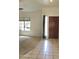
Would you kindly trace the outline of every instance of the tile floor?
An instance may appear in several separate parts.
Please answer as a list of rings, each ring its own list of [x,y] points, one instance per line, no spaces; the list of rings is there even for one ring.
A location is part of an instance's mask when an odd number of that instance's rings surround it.
[[[50,39],[48,40],[41,40],[37,46],[33,49],[27,53],[23,55],[20,55],[20,59],[59,59],[59,44],[58,39]]]

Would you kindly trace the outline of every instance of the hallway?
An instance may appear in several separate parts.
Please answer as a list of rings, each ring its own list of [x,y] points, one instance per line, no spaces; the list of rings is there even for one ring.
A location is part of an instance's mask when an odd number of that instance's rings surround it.
[[[33,49],[27,53],[23,54],[20,55],[20,59],[59,59],[59,44],[58,39],[50,39],[48,40],[43,40],[39,41],[39,42],[34,49]],[[37,38],[37,40],[38,40],[38,39]],[[29,45],[28,44],[28,46],[29,46]]]

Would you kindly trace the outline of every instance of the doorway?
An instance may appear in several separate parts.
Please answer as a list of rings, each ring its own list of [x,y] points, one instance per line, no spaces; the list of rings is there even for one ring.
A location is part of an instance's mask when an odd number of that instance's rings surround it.
[[[57,38],[58,40],[59,36],[59,16],[49,16],[49,38]]]
[[[45,36],[47,40],[48,38],[48,16],[45,16]]]
[[[47,39],[50,38],[57,38],[58,40],[59,36],[59,16],[48,16],[44,15],[43,18],[43,38]]]
[[[45,15],[43,17],[43,38],[48,39],[48,24],[49,20],[48,22],[49,18],[48,20],[49,17]]]

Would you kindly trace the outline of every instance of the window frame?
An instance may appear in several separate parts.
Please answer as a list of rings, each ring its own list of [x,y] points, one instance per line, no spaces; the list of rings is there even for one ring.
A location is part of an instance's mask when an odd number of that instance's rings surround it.
[[[30,21],[30,25],[31,23],[31,21],[29,20],[20,20],[19,23],[20,21],[24,22],[23,25],[24,23],[23,29],[25,30],[22,30],[19,28],[21,31],[25,31],[29,32],[30,31],[31,25],[28,31],[27,29],[26,31],[26,24],[25,26],[26,22],[25,24],[26,21]]]

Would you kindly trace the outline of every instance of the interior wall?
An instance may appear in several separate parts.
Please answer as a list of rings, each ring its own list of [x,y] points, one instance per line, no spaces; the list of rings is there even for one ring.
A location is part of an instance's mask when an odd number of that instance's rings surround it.
[[[59,16],[59,8],[57,7],[44,7],[46,8],[42,8],[42,13],[43,15],[52,16]]]
[[[27,32],[25,31],[21,31],[20,34],[22,35],[35,36],[41,36],[41,32],[42,28],[41,30],[42,18],[42,11],[40,9],[39,11],[29,12],[19,11],[19,17],[25,17],[29,16],[31,20],[31,31]]]

